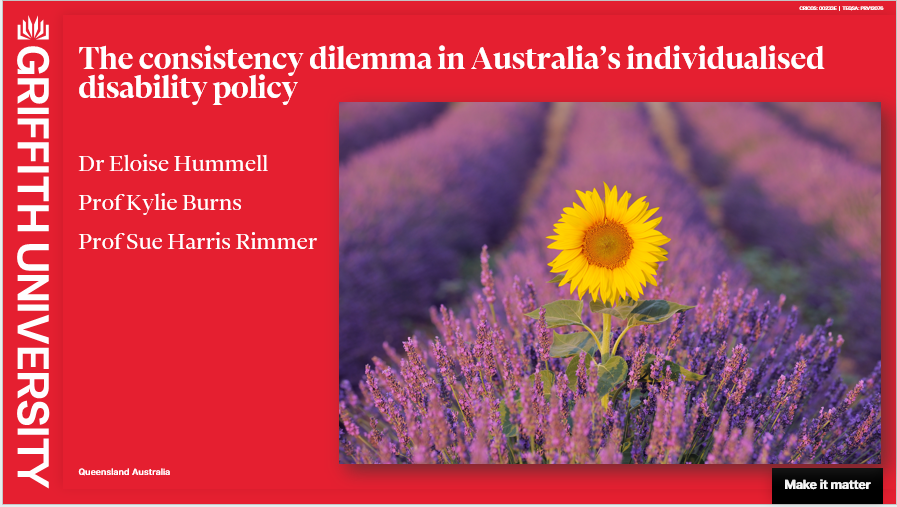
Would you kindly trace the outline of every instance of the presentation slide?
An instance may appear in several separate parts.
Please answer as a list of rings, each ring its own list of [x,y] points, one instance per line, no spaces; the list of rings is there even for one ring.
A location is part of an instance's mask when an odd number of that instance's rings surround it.
[[[309,2],[6,1],[2,6],[2,501],[13,504],[249,503],[432,504],[895,503],[895,306],[897,6],[894,2],[800,2],[313,1]]]

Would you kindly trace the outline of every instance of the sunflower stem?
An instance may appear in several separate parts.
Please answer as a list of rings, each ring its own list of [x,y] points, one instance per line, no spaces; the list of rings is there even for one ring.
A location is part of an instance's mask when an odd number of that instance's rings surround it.
[[[610,347],[611,337],[611,331],[612,323],[610,314],[602,314],[603,321],[602,330],[603,336],[600,344],[601,362],[606,364],[612,356]],[[601,397],[601,404],[606,409],[609,403],[609,393]]]
[[[603,336],[600,344],[601,362],[605,363],[612,357],[610,344],[611,340],[611,316],[608,314],[602,314],[603,322],[602,330]]]
[[[619,345],[620,344],[622,339],[626,333],[632,327],[626,327],[617,338],[617,339],[612,349],[611,354],[612,357],[615,356]]]
[[[587,325],[583,323],[582,326],[590,333],[594,340],[599,351],[601,348],[601,341],[598,337],[596,333]]]

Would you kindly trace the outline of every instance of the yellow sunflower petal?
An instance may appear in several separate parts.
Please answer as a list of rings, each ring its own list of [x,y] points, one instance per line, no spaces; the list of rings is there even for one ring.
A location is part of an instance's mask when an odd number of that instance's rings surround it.
[[[565,214],[560,218],[559,223],[564,223],[569,224],[579,229],[584,230],[588,228],[591,224],[590,220],[582,218],[576,215],[573,208],[565,208],[565,210],[569,210],[569,213]]]
[[[618,206],[618,220],[625,223],[623,219],[629,208],[628,203],[632,195],[628,192],[625,192],[619,201]]]
[[[605,214],[607,219],[613,220],[617,219],[617,204],[618,206],[617,189],[615,185],[611,190],[605,182],[604,186],[605,190]]]
[[[581,288],[583,278],[584,278],[588,270],[587,268],[583,268],[572,278],[571,285],[571,294],[573,293],[575,288],[579,287]]]
[[[598,285],[600,281],[599,272],[600,268],[596,265],[590,263],[588,270],[584,279],[583,283],[587,288],[590,293],[598,290]]]
[[[617,297],[625,298],[627,294],[634,299],[638,299],[638,284],[630,276],[627,272],[620,268],[615,270],[615,302]]]
[[[604,203],[601,198],[597,190],[593,189],[591,196],[593,204],[595,205],[598,212],[598,220],[604,221],[606,215],[606,211]]]
[[[621,268],[630,278],[635,284],[633,285],[645,285],[646,281],[644,274],[641,270],[632,268],[628,265]]]
[[[562,286],[569,282],[573,281],[572,280],[578,273],[577,269],[571,269],[566,272],[565,276],[562,280],[559,285]],[[584,269],[585,264],[581,265]],[[573,286],[571,286],[572,290]]]
[[[637,233],[633,232],[632,224],[627,225],[627,230],[632,238],[635,240],[640,239],[649,240],[654,237],[658,237],[663,236],[660,232],[655,229],[651,229],[643,231]]]
[[[548,263],[549,266],[561,266],[566,264],[576,258],[580,256],[580,251],[575,249],[565,250],[556,256],[555,259]]]
[[[582,206],[574,202],[573,207],[573,212],[575,216],[581,220],[589,227],[594,220],[594,218],[590,212]]]
[[[598,221],[603,219],[603,211],[598,209],[595,204],[591,196],[591,192],[583,192],[578,190],[576,191],[582,202],[586,210],[590,215],[591,221]]]
[[[638,249],[634,249],[630,254],[630,262],[645,262],[643,263],[651,262],[655,262],[656,259],[655,256],[648,252]]]
[[[552,273],[559,273],[559,272],[572,270],[577,271],[585,266],[589,265],[585,258],[581,256],[578,256],[565,263],[561,264],[554,264],[551,270]]]
[[[667,236],[659,235],[661,236],[657,239],[651,238],[649,239],[650,243],[656,246],[663,245],[670,242],[670,238],[666,237]]]
[[[629,226],[629,230],[633,233],[637,234],[646,230],[655,228],[661,221],[663,217],[659,217],[655,219],[648,222],[641,223],[637,224],[633,224]]]
[[[649,205],[648,207],[647,202],[643,213],[637,217],[635,221],[640,222],[644,222],[656,213],[660,209],[658,208],[648,209]]]
[[[627,224],[636,220],[647,207],[647,203],[644,202],[645,196],[636,201],[632,204],[624,215],[621,220],[622,223]]]

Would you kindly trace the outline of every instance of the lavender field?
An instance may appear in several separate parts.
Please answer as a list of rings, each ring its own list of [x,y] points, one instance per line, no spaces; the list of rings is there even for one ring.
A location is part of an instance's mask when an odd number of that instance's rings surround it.
[[[604,104],[469,103],[465,104],[340,104],[340,463],[876,463],[880,461],[881,225],[880,112],[873,104],[774,104]],[[548,265],[559,252],[548,249],[562,213],[576,213],[577,191],[603,190],[605,183],[637,198],[644,196],[662,219],[655,227],[670,239],[642,300],[678,303],[676,309],[648,323],[577,297],[567,285],[559,288]],[[564,320],[556,315],[556,300],[566,300]],[[610,353],[593,329],[615,344]]]
[[[539,157],[548,104],[466,104],[453,107],[428,126],[354,156],[340,171],[340,375],[357,380],[373,353],[381,353],[384,340],[396,344],[428,317],[429,306],[443,301],[462,300],[464,293],[460,275],[466,259],[475,258],[482,243],[500,243],[513,225],[517,202]]]
[[[835,319],[837,330],[849,336],[874,337],[847,342],[851,361],[857,361],[862,368],[868,368],[880,355],[881,257],[881,174],[838,150],[798,134],[772,113],[757,104],[676,104],[686,134],[684,138],[695,155],[697,175],[720,195],[725,230],[738,242],[737,250],[757,258],[757,252],[770,254],[754,268],[758,272],[777,262],[792,268],[794,287],[775,287],[793,297],[800,296],[803,313],[817,322],[829,317]],[[872,123],[869,136],[880,140],[880,125]],[[870,126],[869,122],[858,121],[855,127]],[[870,108],[864,104],[854,104],[859,107]]]
[[[778,113],[791,125],[837,150],[843,151],[858,162],[866,164],[881,171],[881,135],[869,134],[881,130],[881,119],[880,104],[831,102],[817,103],[789,102],[771,104],[773,111]]]
[[[339,110],[339,126],[340,142],[339,157],[342,162],[352,155],[376,144],[432,122],[446,107],[447,103],[382,103],[341,103]]]

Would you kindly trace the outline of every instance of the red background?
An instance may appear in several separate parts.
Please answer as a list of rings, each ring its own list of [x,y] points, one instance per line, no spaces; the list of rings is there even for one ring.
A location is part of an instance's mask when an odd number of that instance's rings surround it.
[[[883,259],[883,458],[887,501],[894,502],[894,220],[895,56],[894,3],[882,13],[798,11],[799,3],[228,3],[4,3],[4,217],[4,501],[11,503],[138,502],[688,502],[771,502],[770,473],[767,466],[665,467],[357,467],[336,464],[335,399],[338,331],[337,102],[345,101],[882,101]],[[15,249],[25,241],[16,230],[16,184],[34,184],[12,168],[27,156],[14,147],[28,128],[15,126],[15,55],[26,44],[15,40],[15,22],[36,14],[52,26],[51,40],[41,43],[51,53],[51,252],[51,320],[44,330],[51,335],[51,467],[43,472],[52,489],[16,477],[16,469],[32,468],[36,458],[16,455],[16,346],[26,346],[17,336]],[[623,53],[629,44],[653,53],[673,44],[750,52],[772,43],[781,52],[810,52],[824,45],[825,71],[449,71],[312,71],[306,61],[319,45],[345,45],[348,51],[437,53],[439,45],[464,54],[468,66],[480,45],[489,52],[560,51],[571,44]],[[190,80],[233,82],[263,72],[268,80],[300,81],[291,102],[242,99],[212,107],[210,87],[197,107],[184,100],[84,100],[76,89],[93,71],[82,70],[77,47],[106,45],[111,52],[201,52],[207,43],[217,51],[306,53],[295,77],[285,71],[171,71]],[[319,238],[314,251],[79,251],[77,234],[110,235],[120,232],[166,237],[170,233],[209,237],[220,231],[223,236],[238,233]],[[78,173],[78,155],[143,155],[154,157],[248,158],[267,152],[269,173]],[[186,193],[212,198],[242,198],[243,210],[236,212],[78,212],[78,195],[161,194],[173,197]],[[171,477],[84,477],[77,468],[168,468]],[[128,71],[103,71],[107,82],[153,75],[136,67]]]

